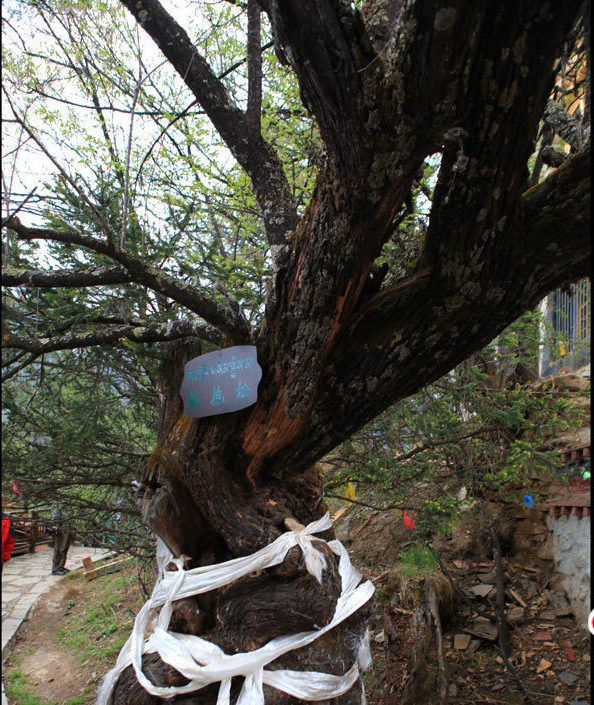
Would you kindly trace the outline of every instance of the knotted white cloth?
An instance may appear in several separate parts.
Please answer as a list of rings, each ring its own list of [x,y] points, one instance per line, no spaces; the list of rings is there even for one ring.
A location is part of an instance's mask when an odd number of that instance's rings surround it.
[[[227,655],[217,646],[197,636],[168,631],[174,601],[219,588],[253,572],[280,564],[293,546],[300,545],[308,572],[320,582],[326,563],[324,555],[312,546],[313,535],[332,527],[327,514],[300,530],[286,532],[266,547],[249,556],[237,558],[224,563],[184,570],[182,559],[174,559],[171,553],[161,556],[164,566],[174,563],[176,570],[163,569],[151,596],[137,615],[132,633],[120,652],[114,668],[106,675],[98,694],[97,705],[111,705],[111,694],[119,676],[126,667],[132,665],[139,683],[150,694],[167,699],[190,693],[220,681],[217,705],[229,705],[232,677],[243,676],[245,681],[236,705],[264,705],[263,684],[268,685],[306,701],[317,701],[338,696],[348,691],[360,676],[357,662],[342,676],[310,671],[266,670],[265,666],[287,652],[307,645],[346,619],[370,599],[375,589],[370,580],[361,584],[361,575],[352,565],[345,547],[336,539],[327,544],[338,557],[342,588],[332,621],[318,630],[277,637],[254,651]],[[182,686],[156,686],[142,673],[142,654],[158,653],[162,660],[174,668],[191,682]]]

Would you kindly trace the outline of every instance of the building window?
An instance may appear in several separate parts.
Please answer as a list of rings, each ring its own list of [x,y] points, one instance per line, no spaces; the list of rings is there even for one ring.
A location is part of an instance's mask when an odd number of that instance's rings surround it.
[[[569,292],[558,290],[549,295],[541,304],[544,320],[541,329],[541,345],[539,365],[540,376],[554,374],[564,367],[575,369],[590,362],[589,344],[591,333],[591,284],[588,278],[571,285]]]

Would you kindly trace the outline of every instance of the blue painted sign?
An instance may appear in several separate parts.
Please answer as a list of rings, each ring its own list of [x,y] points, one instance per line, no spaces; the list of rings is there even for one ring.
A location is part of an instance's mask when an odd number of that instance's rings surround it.
[[[185,416],[198,418],[233,412],[247,407],[257,402],[257,388],[262,376],[262,370],[257,361],[257,351],[255,346],[234,346],[202,355],[191,360],[185,366],[184,377],[181,388]]]

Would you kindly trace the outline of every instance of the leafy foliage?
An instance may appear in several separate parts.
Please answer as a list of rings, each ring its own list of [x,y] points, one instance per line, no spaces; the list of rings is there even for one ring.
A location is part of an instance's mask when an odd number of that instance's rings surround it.
[[[579,424],[584,416],[570,399],[557,394],[550,388],[533,388],[530,383],[537,378],[541,315],[531,311],[504,331],[497,340],[427,388],[392,407],[342,445],[331,459],[336,468],[328,476],[328,490],[334,495],[349,481],[354,481],[360,489],[390,505],[416,509],[417,534],[427,536],[448,531],[461,508],[484,495],[489,488],[502,488],[506,485],[528,483],[531,476],[541,476],[560,469],[559,454],[546,441]],[[523,492],[517,489],[518,501]]]
[[[66,351],[50,355],[38,365],[29,366],[4,386],[2,451],[4,460],[3,497],[10,497],[12,483],[16,480],[30,509],[49,521],[57,504],[61,507],[61,514],[66,523],[78,529],[79,539],[89,544],[105,543],[136,554],[152,550],[152,541],[146,528],[141,525],[132,484],[155,443],[155,391],[148,378],[126,352],[93,349],[81,351]]]

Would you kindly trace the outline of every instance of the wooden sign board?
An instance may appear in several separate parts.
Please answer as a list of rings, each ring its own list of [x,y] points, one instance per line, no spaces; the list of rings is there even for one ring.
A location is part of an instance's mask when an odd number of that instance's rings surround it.
[[[185,366],[184,377],[181,388],[181,394],[184,406],[184,415],[197,418],[233,412],[247,407],[257,402],[257,388],[262,376],[262,370],[257,361],[257,351],[255,346],[234,346],[202,355],[190,360]]]

